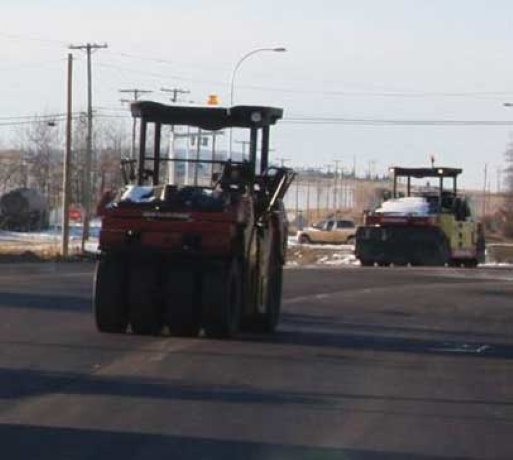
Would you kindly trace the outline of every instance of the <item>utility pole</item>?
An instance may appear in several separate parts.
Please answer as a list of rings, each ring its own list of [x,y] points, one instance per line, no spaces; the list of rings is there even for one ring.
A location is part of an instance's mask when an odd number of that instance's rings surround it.
[[[321,192],[321,181],[322,175],[321,170],[317,167],[316,174],[316,210],[317,216],[316,214],[316,219],[320,219],[320,206],[321,198],[320,200]]]
[[[63,258],[68,256],[69,236],[69,216],[70,194],[70,170],[71,156],[72,134],[72,79],[73,57],[71,53],[68,53],[67,70],[67,111],[66,134],[66,146],[63,164],[63,200],[62,223],[62,245],[61,250]]]
[[[306,175],[306,181],[307,179],[306,186],[306,219],[309,225],[310,221],[310,171],[308,171]]]
[[[326,212],[329,212],[329,201],[330,203],[329,196],[330,194],[329,177],[331,173],[331,167],[332,166],[328,165],[325,167],[327,168],[326,179]]]
[[[482,204],[482,216],[480,217],[484,218],[486,213],[486,208],[487,202],[486,204],[487,194],[487,180],[488,182],[487,171],[488,166],[485,162],[484,169],[484,183],[483,187]]]
[[[497,193],[499,193],[500,194],[502,190],[502,169],[499,165],[496,170],[497,174]]]
[[[295,202],[296,220],[296,225],[299,221],[299,173],[296,177],[295,181],[296,183],[296,193]],[[298,229],[301,230],[303,229]]]
[[[88,118],[85,167],[84,207],[83,230],[81,249],[84,253],[85,246],[85,242],[89,237],[89,223],[91,215],[92,181],[92,125],[93,121],[92,104],[92,79],[91,56],[93,50],[103,49],[107,48],[107,44],[94,44],[88,43],[84,45],[70,45],[68,49],[85,50],[87,54],[87,79],[88,89],[87,93],[88,97]]]
[[[290,161],[290,159],[286,158],[276,158],[277,159],[275,160],[279,162],[281,167],[284,167],[286,162]]]
[[[235,141],[236,144],[240,144],[242,147],[241,161],[244,161],[246,157],[246,147],[250,145],[250,142],[248,141]]]
[[[199,172],[199,164],[201,156],[202,131],[201,128],[198,128],[197,140],[196,145],[196,153],[194,173],[194,186],[198,186]]]
[[[123,93],[131,93],[133,96],[130,100],[122,99],[121,102],[126,102],[130,103],[139,100],[139,95],[153,93],[149,90],[144,90],[135,88],[133,89],[121,89],[117,91]],[[132,160],[136,158],[136,152],[135,148],[136,138],[136,118],[132,116],[132,131],[131,148],[130,157]]]
[[[339,207],[338,198],[338,172],[339,170],[338,166],[340,162],[340,160],[334,160],[335,166],[334,186],[333,197],[333,204],[335,211],[335,219],[338,215],[338,205]]]
[[[175,127],[173,124],[170,128],[170,139],[168,153],[169,162],[168,167],[168,179],[171,184],[176,184],[177,182],[176,172],[175,141]],[[172,94],[171,101],[175,105],[178,101],[178,96],[181,95],[190,94],[190,90],[176,87],[170,88],[165,88],[161,88],[161,92],[170,93]],[[195,174],[197,174],[197,163],[196,166]],[[184,178],[184,183],[187,183],[187,179]],[[186,167],[186,172],[188,176],[188,170]],[[189,138],[187,138],[187,142],[189,142]],[[186,161],[186,165],[188,164]],[[188,155],[187,158],[188,161]]]
[[[190,94],[190,90],[181,88],[173,87],[175,88],[161,88],[161,92],[172,93],[171,102],[175,103],[178,102],[178,95],[189,94]]]

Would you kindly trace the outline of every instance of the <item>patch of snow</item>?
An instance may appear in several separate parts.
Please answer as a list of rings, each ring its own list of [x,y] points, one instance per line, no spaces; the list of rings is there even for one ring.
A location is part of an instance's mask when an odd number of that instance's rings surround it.
[[[154,191],[154,186],[140,186],[132,185],[127,187],[121,197],[121,201],[142,202],[150,202],[155,200]]]
[[[21,244],[25,243],[58,244],[62,241],[62,228],[59,226],[53,226],[47,230],[35,232],[24,232],[0,231],[0,242]],[[86,241],[84,246],[85,252],[94,253],[98,253],[98,244],[99,232],[101,228],[101,219],[96,218],[90,221],[90,238]],[[70,249],[79,250],[81,246],[83,227],[82,223],[71,223],[69,229],[69,235]]]
[[[360,265],[360,261],[353,255],[343,257],[339,258],[334,258],[333,260],[325,262],[326,265],[336,266],[343,265]]]
[[[426,216],[430,214],[430,207],[428,201],[423,197],[404,197],[385,201],[375,212],[377,213],[391,215],[409,215]]]
[[[294,246],[299,244],[297,238],[297,236],[290,236],[289,234],[288,239],[288,246]]]
[[[487,268],[501,267],[505,267],[509,268],[513,267],[513,263],[499,262],[485,262],[487,263],[482,263],[477,266]]]
[[[42,232],[24,232],[4,231],[0,231],[0,241],[20,242],[27,241],[36,241],[49,242],[58,241],[61,235],[52,230]]]
[[[326,244],[322,243],[308,244],[300,244],[298,241],[296,236],[288,236],[288,247],[298,246],[308,248],[318,249],[325,250],[323,249],[330,250],[339,250],[344,251],[353,250],[354,246],[350,244]]]
[[[94,254],[99,254],[99,241],[96,239],[90,239],[85,242],[84,248],[84,252]]]

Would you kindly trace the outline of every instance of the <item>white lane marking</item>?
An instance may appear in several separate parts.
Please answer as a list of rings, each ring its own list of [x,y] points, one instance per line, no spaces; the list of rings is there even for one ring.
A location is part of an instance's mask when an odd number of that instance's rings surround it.
[[[397,291],[405,290],[409,291],[417,289],[434,289],[438,288],[449,289],[455,289],[467,286],[474,287],[475,285],[472,280],[467,278],[469,282],[453,284],[449,283],[435,283],[419,284],[421,283],[399,285],[377,286],[372,288],[350,289],[339,290],[325,293],[319,293],[300,296],[287,298],[283,298],[282,304],[290,305],[318,300],[324,300],[333,298],[338,296],[347,295],[352,296],[359,295],[374,294],[378,292]],[[510,279],[493,279],[481,278],[482,285],[498,284],[503,285]]]
[[[152,363],[157,363],[164,360],[175,353],[193,349],[196,348],[204,342],[199,339],[181,339],[164,337],[152,342],[150,350],[144,346],[134,349],[130,349],[130,353],[123,356],[105,365],[100,364],[93,372],[94,375],[105,376],[121,374],[126,375],[132,375],[143,374],[145,369],[152,368]]]

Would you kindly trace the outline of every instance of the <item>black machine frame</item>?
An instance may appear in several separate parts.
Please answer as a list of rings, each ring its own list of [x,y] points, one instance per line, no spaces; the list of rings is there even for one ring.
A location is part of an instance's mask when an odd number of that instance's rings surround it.
[[[132,116],[140,119],[140,130],[137,174],[135,178],[138,185],[143,185],[148,177],[148,171],[145,167],[146,161],[153,161],[153,169],[151,173],[153,184],[158,186],[161,157],[160,146],[162,125],[183,126],[188,126],[211,131],[216,131],[226,128],[246,128],[250,130],[249,153],[249,161],[243,163],[249,165],[253,180],[258,173],[262,174],[269,168],[269,147],[270,127],[283,117],[283,110],[279,108],[260,106],[236,106],[229,108],[194,106],[170,106],[151,101],[138,101],[131,105]],[[153,156],[146,156],[146,143],[148,126],[151,122],[155,125]],[[165,161],[186,161],[191,163],[224,164],[226,161],[195,159],[165,159]],[[257,156],[259,133],[261,133],[260,150],[260,172],[257,171]],[[134,164],[136,160],[129,160],[128,163]],[[244,162],[231,162],[235,164],[241,164]]]
[[[411,178],[415,178],[419,179],[426,178],[439,178],[439,190],[440,200],[443,192],[444,178],[453,178],[453,186],[452,188],[454,195],[457,195],[457,177],[462,173],[462,169],[445,167],[419,168],[391,167],[390,171],[393,175],[393,198],[398,198],[397,185],[399,177],[407,177],[407,196],[411,196]]]

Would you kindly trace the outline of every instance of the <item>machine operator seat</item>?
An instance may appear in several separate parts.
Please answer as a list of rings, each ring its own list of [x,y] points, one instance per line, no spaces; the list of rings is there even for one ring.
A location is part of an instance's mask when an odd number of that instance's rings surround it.
[[[219,186],[224,191],[237,191],[242,193],[246,192],[246,188],[250,181],[251,173],[249,166],[249,163],[245,162],[241,163],[234,163],[229,159],[225,164],[221,173],[216,182],[216,187]]]

